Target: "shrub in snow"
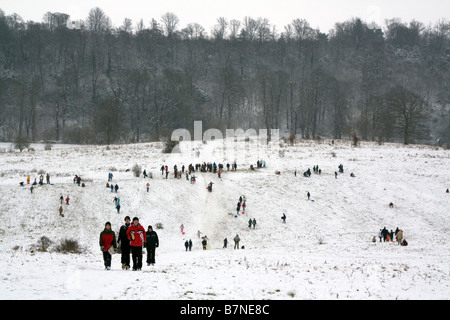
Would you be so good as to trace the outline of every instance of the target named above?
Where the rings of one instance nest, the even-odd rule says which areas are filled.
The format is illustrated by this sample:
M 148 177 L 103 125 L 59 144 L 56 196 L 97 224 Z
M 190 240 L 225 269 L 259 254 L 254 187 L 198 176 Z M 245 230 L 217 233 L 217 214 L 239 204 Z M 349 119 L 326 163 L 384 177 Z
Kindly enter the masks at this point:
M 82 253 L 83 251 L 83 249 L 76 240 L 70 239 L 64 239 L 60 241 L 60 243 L 56 246 L 55 250 L 56 252 L 65 253 Z
M 38 241 L 36 245 L 36 250 L 39 251 L 43 252 L 47 252 L 48 249 L 53 242 L 48 238 L 46 236 L 42 236 Z
M 139 177 L 142 170 L 141 166 L 140 166 L 137 164 L 135 164 L 132 169 L 133 173 L 134 173 L 135 177 Z

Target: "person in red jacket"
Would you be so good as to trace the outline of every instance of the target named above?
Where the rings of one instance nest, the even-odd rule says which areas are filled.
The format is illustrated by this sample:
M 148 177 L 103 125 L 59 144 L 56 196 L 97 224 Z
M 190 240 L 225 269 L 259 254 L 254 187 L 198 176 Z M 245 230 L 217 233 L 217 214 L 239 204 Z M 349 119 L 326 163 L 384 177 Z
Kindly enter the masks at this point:
M 127 236 L 130 241 L 130 246 L 132 255 L 133 267 L 133 271 L 141 270 L 142 266 L 142 248 L 147 241 L 145 229 L 140 225 L 138 217 L 134 217 L 133 222 L 127 230 Z
M 114 231 L 111 230 L 111 225 L 110 221 L 105 223 L 105 228 L 100 234 L 99 244 L 102 252 L 103 254 L 104 263 L 105 267 L 106 270 L 110 270 L 111 266 L 111 262 L 112 258 L 111 253 L 113 249 L 110 248 L 112 248 L 116 249 L 117 247 L 116 239 Z

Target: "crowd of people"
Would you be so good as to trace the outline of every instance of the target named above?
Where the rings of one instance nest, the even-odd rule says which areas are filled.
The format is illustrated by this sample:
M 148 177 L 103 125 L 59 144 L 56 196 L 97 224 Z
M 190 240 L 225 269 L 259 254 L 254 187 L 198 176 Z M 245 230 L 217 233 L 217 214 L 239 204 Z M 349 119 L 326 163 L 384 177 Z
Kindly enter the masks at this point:
M 121 226 L 117 239 L 115 233 L 112 229 L 110 222 L 106 222 L 103 230 L 100 234 L 99 244 L 103 257 L 105 269 L 111 269 L 112 254 L 119 252 L 121 256 L 122 269 L 142 270 L 143 248 L 147 249 L 147 257 L 146 261 L 148 266 L 155 264 L 155 255 L 159 242 L 158 236 L 151 225 L 145 230 L 136 216 L 132 221 L 128 215 L 124 220 L 126 222 Z M 195 173 L 209 173 L 218 174 L 219 179 L 224 169 L 224 164 L 213 162 L 200 163 L 179 166 L 173 165 L 173 179 L 181 179 L 184 175 L 193 185 L 196 181 Z M 397 227 L 395 231 L 389 230 L 385 227 L 378 232 L 379 242 L 392 242 L 396 241 L 398 245 L 404 246 L 409 245 L 404 238 L 403 230 Z M 241 194 L 236 206 L 236 218 L 240 213 L 245 214 L 247 205 L 245 196 Z M 113 184 L 113 174 L 108 172 L 108 181 L 105 186 L 113 193 L 118 193 L 119 187 L 117 183 Z M 64 218 L 64 207 L 69 205 L 70 198 L 61 194 L 60 198 L 59 215 Z M 41 173 L 38 182 L 36 177 L 31 187 L 31 193 L 37 184 L 44 185 L 44 177 Z M 161 165 L 161 175 L 168 180 L 169 170 L 168 165 Z M 255 229 L 257 224 L 256 218 L 248 218 L 248 229 Z M 118 194 L 113 200 L 117 213 L 120 214 L 120 198 Z M 193 246 L 192 240 L 185 239 L 184 245 L 186 252 L 192 250 Z M 227 171 L 237 171 L 237 163 L 227 163 L 225 166 Z M 245 248 L 240 246 L 240 238 L 237 233 L 234 239 L 234 249 Z M 205 234 L 201 240 L 203 251 L 208 248 L 208 238 Z M 77 174 L 72 181 L 79 186 L 83 186 L 81 177 Z M 313 168 L 313 174 L 322 175 L 322 170 L 317 164 Z M 256 164 L 257 168 L 266 168 L 266 161 L 258 160 Z M 335 178 L 345 171 L 341 163 L 335 173 Z M 312 171 L 308 168 L 303 174 L 304 177 L 311 177 Z M 227 248 L 229 239 L 225 238 L 223 242 L 223 248 Z M 212 192 L 213 182 L 209 182 L 207 190 Z M 281 216 L 282 223 L 286 223 L 286 213 Z M 47 172 L 46 181 L 50 185 L 50 176 Z M 143 173 L 144 179 L 149 176 L 145 169 Z M 151 191 L 148 181 L 146 185 L 147 192 Z M 27 176 L 27 184 L 31 184 L 31 177 Z M 311 196 L 308 190 L 307 195 L 309 201 Z M 393 202 L 388 205 L 393 209 Z M 376 242 L 375 235 L 372 241 Z M 200 230 L 197 235 L 200 237 Z M 447 188 L 446 193 L 450 193 Z

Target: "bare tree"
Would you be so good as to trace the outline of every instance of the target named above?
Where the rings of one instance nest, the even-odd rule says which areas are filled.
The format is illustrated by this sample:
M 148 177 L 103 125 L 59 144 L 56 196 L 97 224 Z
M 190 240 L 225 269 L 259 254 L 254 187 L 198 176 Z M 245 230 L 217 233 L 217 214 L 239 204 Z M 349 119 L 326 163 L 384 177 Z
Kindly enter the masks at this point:
M 163 15 L 162 14 L 161 20 L 163 25 L 165 29 L 165 34 L 170 37 L 171 36 L 176 32 L 179 23 L 179 19 L 175 14 L 171 12 L 168 12 Z
M 403 144 L 409 144 L 413 138 L 425 138 L 428 136 L 429 130 L 426 125 L 426 121 L 428 117 L 427 110 L 428 112 L 428 105 L 424 98 L 421 96 L 408 90 L 401 86 L 397 86 L 390 90 L 387 95 L 388 103 L 391 108 L 391 114 L 395 120 L 395 125 L 403 137 Z
M 101 33 L 105 32 L 111 28 L 111 21 L 110 19 L 101 8 L 97 7 L 91 9 L 88 16 L 86 20 L 86 24 L 89 30 L 99 33 Z

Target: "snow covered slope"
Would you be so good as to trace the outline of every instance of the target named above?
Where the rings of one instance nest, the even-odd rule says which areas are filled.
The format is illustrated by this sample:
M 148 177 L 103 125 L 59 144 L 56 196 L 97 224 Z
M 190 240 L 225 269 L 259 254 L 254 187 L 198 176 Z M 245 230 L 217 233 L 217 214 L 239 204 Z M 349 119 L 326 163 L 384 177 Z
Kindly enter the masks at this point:
M 293 146 L 285 145 L 262 158 L 251 157 L 251 148 L 242 141 L 235 145 L 234 151 L 224 148 L 212 158 L 189 159 L 183 154 L 163 154 L 160 143 L 105 146 L 78 146 L 56 145 L 48 152 L 40 145 L 33 145 L 35 152 L 0 153 L 0 294 L 6 299 L 316 299 L 448 299 L 450 295 L 450 258 L 448 252 L 450 195 L 444 192 L 450 185 L 450 151 L 431 147 L 365 143 L 353 149 L 348 141 L 324 142 L 299 141 Z M 104 270 L 98 239 L 106 221 L 110 221 L 114 231 L 118 231 L 126 215 L 139 217 L 143 226 L 162 224 L 164 229 L 155 229 L 160 239 L 155 266 L 144 266 L 141 272 L 122 271 L 119 254 L 113 255 L 111 272 Z M 165 163 L 173 173 L 173 166 L 199 162 L 231 163 L 237 160 L 238 172 L 223 172 L 221 180 L 214 173 L 197 173 L 197 182 L 193 185 L 183 177 L 164 179 L 159 169 Z M 57 243 L 62 239 L 76 239 L 85 249 L 82 254 L 67 254 L 36 251 L 36 244 L 43 235 Z M 389 230 L 402 229 L 409 246 L 371 241 L 384 225 Z M 40 170 L 50 174 L 52 184 L 39 187 L 31 194 L 25 177 L 38 178 Z M 130 170 L 135 163 L 153 174 L 153 179 L 136 178 Z M 241 194 L 247 198 L 247 212 L 236 216 L 236 205 Z M 114 174 L 113 182 L 121 187 L 116 195 L 105 187 L 109 171 Z M 65 218 L 60 218 L 58 212 L 60 195 L 71 197 L 70 205 L 63 205 Z M 198 229 L 209 238 L 209 248 L 204 251 L 197 235 Z M 323 171 L 306 179 L 301 173 L 316 165 Z M 76 174 L 87 180 L 85 188 L 78 187 L 72 180 Z M 259 158 L 266 161 L 266 168 L 248 170 Z M 237 233 L 244 249 L 233 250 L 233 239 Z M 193 239 L 193 252 L 185 252 L 185 239 Z M 112 200 L 120 196 L 121 212 L 117 213 Z M 344 174 L 333 176 L 339 164 L 344 164 Z M 257 220 L 256 229 L 248 229 L 249 218 Z M 213 192 L 208 194 L 206 187 L 210 181 L 214 183 Z M 229 239 L 228 249 L 222 249 L 225 236 Z M 216 141 L 202 146 L 213 149 Z M 287 218 L 285 225 L 280 218 L 284 212 Z M 146 193 L 146 182 L 150 182 L 150 192 Z M 3 144 L 0 149 L 7 150 L 10 144 Z M 312 202 L 307 199 L 307 191 L 311 193 Z M 185 236 L 179 231 L 183 223 Z M 18 186 L 22 180 L 26 187 Z

